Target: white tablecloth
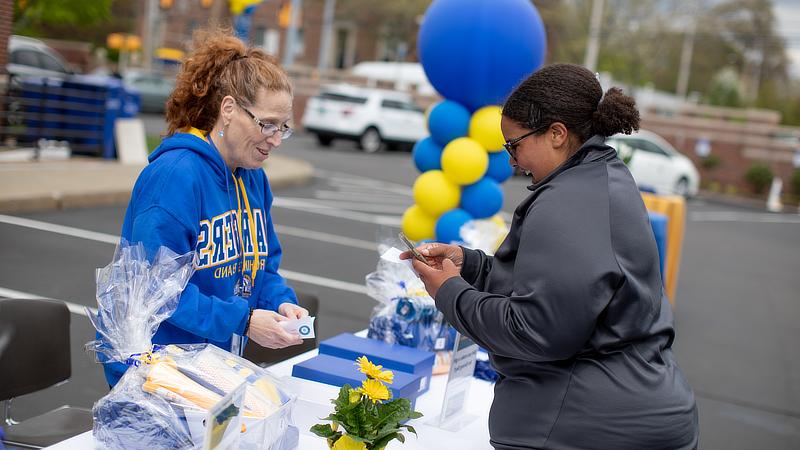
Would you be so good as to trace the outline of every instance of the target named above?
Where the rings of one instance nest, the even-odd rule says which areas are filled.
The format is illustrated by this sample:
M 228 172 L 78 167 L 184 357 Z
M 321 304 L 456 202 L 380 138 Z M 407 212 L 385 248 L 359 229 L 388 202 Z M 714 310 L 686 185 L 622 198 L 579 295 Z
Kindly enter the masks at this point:
M 437 418 L 440 412 L 448 375 L 433 376 L 429 391 L 417 399 L 415 409 L 425 415 L 421 418 L 408 423 L 417 429 L 418 438 L 406 432 L 406 444 L 392 441 L 387 450 L 441 450 L 445 448 L 456 448 L 464 450 L 477 450 L 490 449 L 487 422 L 489 409 L 493 398 L 493 384 L 472 378 L 469 396 L 461 419 L 447 428 L 461 428 L 454 430 L 447 430 L 438 427 Z M 318 419 L 327 416 L 333 409 L 330 399 L 336 397 L 339 388 L 332 386 L 291 377 L 292 366 L 297 363 L 317 355 L 317 350 L 313 350 L 272 366 L 268 370 L 278 377 L 284 379 L 299 396 L 293 415 L 294 421 L 300 431 L 299 450 L 327 450 L 326 441 L 307 431 L 314 423 L 324 423 Z M 54 450 L 79 450 L 102 449 L 94 441 L 91 432 L 87 432 L 48 448 Z

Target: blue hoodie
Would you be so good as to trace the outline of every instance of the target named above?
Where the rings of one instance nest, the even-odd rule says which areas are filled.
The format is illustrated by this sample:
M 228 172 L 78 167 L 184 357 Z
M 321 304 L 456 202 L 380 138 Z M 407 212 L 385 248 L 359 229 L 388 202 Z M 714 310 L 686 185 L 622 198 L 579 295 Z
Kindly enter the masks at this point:
M 273 198 L 265 172 L 261 169 L 249 170 L 240 168 L 232 173 L 215 147 L 196 133 L 178 133 L 165 139 L 149 158 L 150 163 L 138 177 L 125 215 L 121 236 L 130 242 L 142 242 L 150 255 L 162 245 L 180 254 L 193 251 L 198 253 L 195 272 L 181 296 L 177 309 L 172 316 L 160 325 L 153 339 L 153 344 L 210 343 L 231 351 L 232 334 L 243 335 L 251 308 L 276 310 L 281 303 L 297 303 L 295 293 L 278 273 L 282 251 L 269 213 Z M 245 248 L 244 272 L 250 276 L 254 252 L 251 235 L 256 236 L 259 264 L 250 298 L 232 295 L 243 274 L 241 246 Z M 113 387 L 125 371 L 126 365 L 118 364 L 103 364 L 107 380 Z M 242 212 L 242 233 L 237 232 L 239 204 Z M 248 200 L 255 224 L 252 231 L 246 205 Z M 242 181 L 245 190 L 238 189 L 234 176 Z

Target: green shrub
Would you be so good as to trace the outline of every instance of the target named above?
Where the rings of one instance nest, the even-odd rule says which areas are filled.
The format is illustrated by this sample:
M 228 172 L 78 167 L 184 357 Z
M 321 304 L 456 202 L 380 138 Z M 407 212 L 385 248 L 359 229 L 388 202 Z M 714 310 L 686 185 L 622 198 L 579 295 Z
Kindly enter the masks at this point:
M 720 157 L 714 154 L 710 154 L 702 159 L 701 163 L 704 168 L 708 170 L 712 170 L 721 165 L 722 161 Z
M 760 194 L 771 184 L 773 177 L 773 172 L 768 166 L 764 164 L 757 163 L 750 166 L 750 167 L 745 174 L 745 179 L 752 187 L 755 193 Z

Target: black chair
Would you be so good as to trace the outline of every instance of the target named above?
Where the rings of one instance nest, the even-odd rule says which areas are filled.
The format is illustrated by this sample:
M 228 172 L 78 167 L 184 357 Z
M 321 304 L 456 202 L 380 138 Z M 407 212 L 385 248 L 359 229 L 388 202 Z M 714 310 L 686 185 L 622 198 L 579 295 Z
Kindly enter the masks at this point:
M 251 340 L 248 341 L 243 354 L 245 358 L 263 367 L 269 365 L 282 361 L 306 352 L 315 348 L 318 346 L 318 339 L 305 339 L 303 344 L 288 347 L 281 349 L 271 349 L 262 347 Z M 319 301 L 317 297 L 312 295 L 297 292 L 298 304 L 308 310 L 311 316 L 316 317 L 315 325 L 317 325 L 319 320 L 317 316 L 319 305 Z
M 49 446 L 92 429 L 92 415 L 89 409 L 64 406 L 17 423 L 11 419 L 10 405 L 13 398 L 32 393 L 68 380 L 71 376 L 70 334 L 69 330 L 70 313 L 64 302 L 35 299 L 0 299 L 0 401 L 3 405 L 3 417 L 5 424 L 5 445 L 26 448 L 40 448 Z

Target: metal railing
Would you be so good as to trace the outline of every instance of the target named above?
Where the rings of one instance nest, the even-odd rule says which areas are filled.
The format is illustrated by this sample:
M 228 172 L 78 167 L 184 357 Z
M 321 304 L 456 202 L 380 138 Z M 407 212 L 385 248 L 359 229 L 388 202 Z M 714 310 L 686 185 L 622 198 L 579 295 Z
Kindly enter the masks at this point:
M 139 103 L 138 94 L 125 90 L 120 80 L 111 78 L 73 76 L 65 78 L 25 77 L 10 76 L 6 83 L 0 85 L 3 100 L 0 104 L 0 144 L 9 147 L 42 147 L 43 143 L 54 143 L 58 146 L 68 146 L 73 154 L 115 158 L 114 135 L 114 121 L 119 117 L 130 117 L 138 112 Z

